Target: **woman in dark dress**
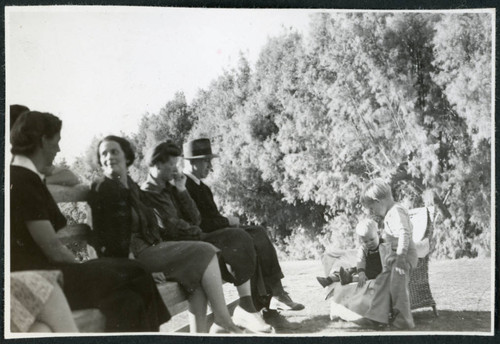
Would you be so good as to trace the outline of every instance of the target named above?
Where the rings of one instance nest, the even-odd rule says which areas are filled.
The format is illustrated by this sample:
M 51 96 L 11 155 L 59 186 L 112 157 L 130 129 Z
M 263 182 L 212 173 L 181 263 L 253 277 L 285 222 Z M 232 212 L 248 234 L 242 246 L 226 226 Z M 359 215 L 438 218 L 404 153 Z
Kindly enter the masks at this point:
M 52 114 L 31 111 L 21 114 L 11 130 L 11 140 L 13 157 L 10 170 L 11 231 L 10 235 L 11 261 L 11 271 L 38 270 L 59 270 L 63 272 L 63 290 L 72 310 L 91 308 L 97 308 L 106 316 L 106 332 L 121 332 L 158 331 L 160 325 L 171 318 L 163 302 L 152 277 L 140 263 L 124 259 L 96 259 L 81 264 L 73 253 L 60 242 L 55 233 L 66 225 L 66 221 L 44 183 L 44 176 L 39 172 L 51 165 L 59 150 L 60 132 L 62 124 L 61 120 Z
M 90 205 L 92 209 L 93 223 L 98 236 L 96 241 L 99 253 L 104 256 L 137 258 L 152 272 L 163 272 L 167 280 L 177 281 L 188 295 L 190 318 L 190 328 L 192 332 L 206 332 L 207 298 L 215 315 L 215 323 L 233 334 L 242 332 L 233 322 L 226 306 L 222 289 L 222 281 L 217 259 L 218 249 L 209 243 L 188 241 L 170 242 L 163 241 L 154 211 L 143 204 L 142 193 L 137 185 L 128 175 L 128 167 L 133 163 L 135 156 L 130 143 L 121 137 L 109 136 L 99 142 L 97 156 L 105 176 L 92 184 Z

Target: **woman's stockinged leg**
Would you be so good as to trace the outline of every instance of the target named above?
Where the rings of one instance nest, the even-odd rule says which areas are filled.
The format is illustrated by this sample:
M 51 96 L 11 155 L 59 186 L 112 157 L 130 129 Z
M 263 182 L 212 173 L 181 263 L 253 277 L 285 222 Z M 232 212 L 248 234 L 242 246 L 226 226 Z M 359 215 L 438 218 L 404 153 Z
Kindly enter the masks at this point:
M 61 332 L 72 333 L 79 332 L 66 299 L 62 290 L 56 285 L 43 308 L 38 315 L 36 321 L 29 330 L 31 332 Z
M 211 305 L 215 318 L 215 322 L 219 325 L 234 333 L 242 333 L 242 330 L 237 327 L 233 322 L 226 305 L 222 287 L 222 280 L 217 258 L 215 255 L 208 265 L 202 277 L 202 287 Z
M 253 313 L 257 312 L 257 310 L 254 305 L 253 302 L 251 294 L 251 288 L 250 279 L 242 284 L 236 287 L 240 298 L 239 300 L 239 304 L 244 310 L 248 312 Z
M 72 314 L 65 296 L 62 290 L 58 287 L 55 287 L 45 306 L 38 318 L 43 322 L 47 324 L 52 328 L 54 332 L 79 332 L 76 324 L 73 319 Z
M 258 312 L 253 302 L 252 295 L 252 291 L 251 284 L 250 280 L 248 280 L 237 286 L 236 286 L 239 297 L 239 306 L 243 308 L 246 312 L 254 313 Z M 228 271 L 232 274 L 234 274 L 234 271 L 230 265 L 226 264 Z
M 208 332 L 207 325 L 207 296 L 202 288 L 197 288 L 193 294 L 191 294 L 188 300 L 189 302 L 189 315 L 190 333 L 204 333 Z
M 53 332 L 52 328 L 46 324 L 42 322 L 38 321 L 35 321 L 30 327 L 28 332 L 35 333 L 49 333 Z

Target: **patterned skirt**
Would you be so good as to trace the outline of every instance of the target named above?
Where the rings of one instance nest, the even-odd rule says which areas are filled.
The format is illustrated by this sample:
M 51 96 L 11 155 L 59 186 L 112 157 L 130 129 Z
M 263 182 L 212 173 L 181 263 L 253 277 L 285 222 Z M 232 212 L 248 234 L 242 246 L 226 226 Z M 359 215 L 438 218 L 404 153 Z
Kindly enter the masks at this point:
M 10 294 L 11 298 L 10 302 L 11 310 L 11 332 L 27 332 L 34 322 L 50 296 L 57 283 L 62 283 L 62 275 L 60 271 L 56 270 L 35 270 L 31 271 L 11 272 L 11 287 Z

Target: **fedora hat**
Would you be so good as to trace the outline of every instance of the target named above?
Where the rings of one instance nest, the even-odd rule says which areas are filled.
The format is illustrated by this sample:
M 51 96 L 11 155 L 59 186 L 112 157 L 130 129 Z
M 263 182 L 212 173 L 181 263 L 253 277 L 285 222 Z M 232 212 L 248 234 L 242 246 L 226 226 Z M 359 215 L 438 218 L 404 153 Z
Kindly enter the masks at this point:
M 200 138 L 202 139 L 197 139 L 189 141 L 183 145 L 184 159 L 190 160 L 195 159 L 214 158 L 219 156 L 217 154 L 213 154 L 212 151 L 210 141 L 208 138 Z

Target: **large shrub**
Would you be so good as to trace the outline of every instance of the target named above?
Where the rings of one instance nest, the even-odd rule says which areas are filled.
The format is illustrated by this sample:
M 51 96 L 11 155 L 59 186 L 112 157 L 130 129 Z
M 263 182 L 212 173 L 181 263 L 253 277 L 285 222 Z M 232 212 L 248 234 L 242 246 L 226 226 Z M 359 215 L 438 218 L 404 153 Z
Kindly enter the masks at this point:
M 191 138 L 210 137 L 215 151 L 221 156 L 214 160 L 214 171 L 208 180 L 223 212 L 241 216 L 246 222 L 266 225 L 286 256 L 303 259 L 317 257 L 328 247 L 350 248 L 356 245 L 354 230 L 357 221 L 365 216 L 359 204 L 360 191 L 370 178 L 382 177 L 392 181 L 395 199 L 411 207 L 435 206 L 437 210 L 434 256 L 451 258 L 489 254 L 491 242 L 491 14 L 391 13 L 338 13 L 312 15 L 309 35 L 304 36 L 292 30 L 284 30 L 281 35 L 269 38 L 254 67 L 242 55 L 236 67 L 226 70 L 188 104 L 180 92 L 157 113 L 144 115 L 138 130 L 131 138 L 137 147 L 139 160 L 131 171 L 138 180 L 144 177 L 145 169 L 139 162 L 148 146 L 170 137 L 180 144 Z M 84 173 L 90 175 L 96 171 L 91 168 Z

